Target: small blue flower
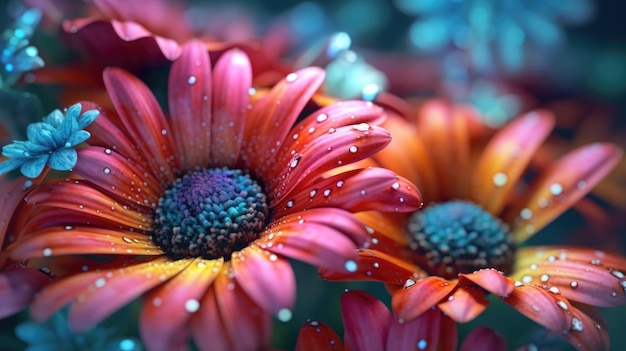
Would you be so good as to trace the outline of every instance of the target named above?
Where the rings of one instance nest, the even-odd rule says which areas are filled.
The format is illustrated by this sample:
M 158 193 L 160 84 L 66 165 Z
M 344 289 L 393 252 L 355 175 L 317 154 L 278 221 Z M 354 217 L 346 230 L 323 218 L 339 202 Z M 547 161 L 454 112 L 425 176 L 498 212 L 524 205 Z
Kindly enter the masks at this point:
M 54 111 L 44 118 L 42 122 L 32 123 L 27 128 L 27 141 L 14 140 L 14 142 L 2 148 L 2 155 L 9 158 L 0 164 L 0 175 L 19 168 L 22 174 L 31 178 L 35 178 L 40 175 L 46 165 L 55 170 L 66 171 L 71 169 L 76 165 L 77 157 L 75 146 L 87 140 L 92 135 L 84 129 L 92 123 L 99 114 L 98 110 L 90 110 L 81 114 L 82 104 L 75 104 L 68 109 L 65 115 L 59 110 Z
M 0 87 L 9 86 L 13 85 L 23 73 L 43 67 L 44 63 L 43 59 L 39 56 L 38 49 L 30 44 L 30 39 L 41 19 L 42 14 L 40 10 L 34 8 L 24 10 L 18 14 L 12 26 L 5 29 L 2 34 L 2 39 L 0 43 Z

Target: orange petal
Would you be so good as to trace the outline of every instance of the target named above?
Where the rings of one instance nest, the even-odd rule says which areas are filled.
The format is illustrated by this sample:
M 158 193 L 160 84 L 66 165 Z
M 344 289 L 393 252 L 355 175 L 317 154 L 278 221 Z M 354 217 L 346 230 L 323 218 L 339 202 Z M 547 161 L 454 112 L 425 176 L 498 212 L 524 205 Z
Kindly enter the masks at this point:
M 524 201 L 520 201 L 521 206 L 517 206 L 512 209 L 511 215 L 516 217 L 510 222 L 514 227 L 514 234 L 517 242 L 522 242 L 531 236 L 572 206 L 577 201 L 589 192 L 598 182 L 604 178 L 617 163 L 622 155 L 622 151 L 613 145 L 597 143 L 579 148 L 562 157 L 548 169 L 541 176 L 533 185 L 532 189 L 527 192 L 531 195 Z
M 469 284 L 461 277 L 455 289 L 446 300 L 438 304 L 438 308 L 455 321 L 463 323 L 473 320 L 485 310 L 489 303 L 489 302 L 486 298 L 487 292 L 473 284 Z
M 417 317 L 440 302 L 454 290 L 455 284 L 442 278 L 432 276 L 417 281 L 410 279 L 405 282 L 404 289 L 399 290 L 392 295 L 392 304 L 393 310 L 397 317 L 402 320 L 407 321 Z
M 540 110 L 530 112 L 523 116 L 515 119 L 509 123 L 492 138 L 482 153 L 472 179 L 472 188 L 471 199 L 492 214 L 498 215 L 505 205 L 511 193 L 527 166 L 530 160 L 554 127 L 554 118 L 549 112 Z
M 300 329 L 297 340 L 295 350 L 298 351 L 344 351 L 343 343 L 335 331 L 327 325 L 321 322 L 315 321 L 307 321 Z
M 459 282 L 463 284 L 463 280 L 466 279 L 479 286 L 489 292 L 497 296 L 507 296 L 515 287 L 515 281 L 512 279 L 506 276 L 501 272 L 495 269 L 482 269 L 469 274 L 462 274 Z
M 362 281 L 377 281 L 392 285 L 403 286 L 408 279 L 417 280 L 426 277 L 427 274 L 411 263 L 388 254 L 376 250 L 360 249 L 358 251 L 359 257 L 357 263 L 357 270 L 353 272 L 342 270 L 332 270 L 325 268 L 320 269 L 319 272 L 322 278 L 333 281 L 351 281 L 355 280 Z
M 211 137 L 211 92 L 212 88 L 211 65 L 209 57 L 203 45 L 198 42 L 191 42 L 183 47 L 183 51 L 180 57 L 174 61 L 170 70 L 168 81 L 168 101 L 173 137 L 181 157 L 181 164 L 186 172 L 192 170 L 199 165 L 208 165 L 210 159 Z
M 291 310 L 294 306 L 296 295 L 296 280 L 295 275 L 291 266 L 287 260 L 274 254 L 259 248 L 258 246 L 252 245 L 232 255 L 231 263 L 237 282 L 253 301 L 266 312 L 271 314 L 276 315 L 282 310 Z
M 249 90 L 252 84 L 252 71 L 248 57 L 241 51 L 235 49 L 228 51 L 222 55 L 216 65 L 214 72 L 213 101 L 213 114 L 211 148 L 211 156 L 206 164 L 234 167 L 240 154 L 243 134 L 246 126 L 249 100 Z
M 140 314 L 139 326 L 143 342 L 149 350 L 175 350 L 184 349 L 182 345 L 187 345 L 190 333 L 187 323 L 191 315 L 200 310 L 200 302 L 205 292 L 211 285 L 221 268 L 224 260 L 207 260 L 200 258 L 196 258 L 183 270 L 177 275 L 152 291 L 147 295 Z

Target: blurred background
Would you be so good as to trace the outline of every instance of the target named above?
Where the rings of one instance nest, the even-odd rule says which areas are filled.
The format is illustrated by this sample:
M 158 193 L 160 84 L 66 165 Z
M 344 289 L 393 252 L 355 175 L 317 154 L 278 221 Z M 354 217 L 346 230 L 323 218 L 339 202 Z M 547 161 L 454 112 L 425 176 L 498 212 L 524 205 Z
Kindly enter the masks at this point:
M 247 0 L 213 1 L 169 1 L 181 5 L 187 22 L 197 31 L 236 40 L 252 36 L 265 39 L 280 60 L 298 65 L 316 64 L 324 66 L 328 76 L 324 91 L 338 98 L 367 97 L 383 90 L 407 98 L 443 97 L 459 103 L 469 104 L 480 111 L 487 124 L 496 128 L 517 115 L 534 108 L 549 108 L 556 114 L 558 123 L 548 152 L 560 152 L 588 141 L 612 141 L 626 146 L 626 26 L 623 15 L 626 5 L 611 0 L 358 0 L 330 1 Z M 21 27 L 33 29 L 27 35 L 36 52 L 24 50 L 22 54 L 5 55 L 11 45 L 5 31 L 0 111 L 9 129 L 18 134 L 27 121 L 37 119 L 58 106 L 58 97 L 50 85 L 29 84 L 30 75 L 43 65 L 54 65 L 77 56 L 55 37 L 58 30 L 46 13 L 42 18 L 21 16 Z M 626 254 L 626 167 L 623 161 L 616 171 L 578 206 L 553 223 L 528 244 L 578 244 Z M 388 294 L 381 285 L 370 283 L 331 283 L 322 281 L 312 267 L 294 262 L 299 283 L 298 303 L 290 323 L 277 322 L 274 339 L 277 349 L 293 349 L 298 329 L 307 319 L 318 319 L 342 331 L 338 296 L 346 289 L 362 288 L 374 293 L 388 304 Z M 491 308 L 474 322 L 461 326 L 461 337 L 477 325 L 488 325 L 506 336 L 512 350 L 532 340 L 542 350 L 569 350 L 569 346 L 557 339 L 545 337 L 542 329 L 494 298 Z M 27 322 L 27 314 L 23 313 L 0 322 L 0 349 L 23 350 L 29 337 L 54 329 L 65 335 L 62 316 L 42 326 Z M 0 3 L 0 28 L 9 28 L 26 7 L 54 3 L 58 19 L 80 17 L 88 1 L 23 1 L 9 1 Z M 127 350 L 140 350 L 135 326 L 128 322 L 138 307 L 133 305 L 110 318 L 86 340 L 103 340 L 99 347 L 107 348 L 105 340 L 133 340 Z M 615 350 L 622 350 L 626 337 L 622 330 L 626 307 L 604 310 Z M 22 64 L 14 75 L 6 69 L 8 63 Z M 352 55 L 343 54 L 348 47 Z

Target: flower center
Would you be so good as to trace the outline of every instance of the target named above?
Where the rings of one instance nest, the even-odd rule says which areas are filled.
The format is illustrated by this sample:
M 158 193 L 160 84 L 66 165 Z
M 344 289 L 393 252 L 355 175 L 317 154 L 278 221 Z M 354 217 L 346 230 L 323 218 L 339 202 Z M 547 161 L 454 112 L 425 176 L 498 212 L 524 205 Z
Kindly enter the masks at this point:
M 507 225 L 472 202 L 457 200 L 431 205 L 420 211 L 415 212 L 410 218 L 408 224 L 408 230 L 410 234 L 410 244 L 413 251 L 413 261 L 430 274 L 440 276 L 444 278 L 456 278 L 459 273 L 469 273 L 482 268 L 495 268 L 509 274 L 512 267 L 515 248 L 514 240 Z
M 160 198 L 154 216 L 155 230 L 151 238 L 161 249 L 175 258 L 190 257 L 202 257 L 208 259 L 224 258 L 228 260 L 233 252 L 240 250 L 256 239 L 263 230 L 269 215 L 269 208 L 266 197 L 261 186 L 247 174 L 241 171 L 223 168 L 197 170 L 177 179 L 173 186 Z

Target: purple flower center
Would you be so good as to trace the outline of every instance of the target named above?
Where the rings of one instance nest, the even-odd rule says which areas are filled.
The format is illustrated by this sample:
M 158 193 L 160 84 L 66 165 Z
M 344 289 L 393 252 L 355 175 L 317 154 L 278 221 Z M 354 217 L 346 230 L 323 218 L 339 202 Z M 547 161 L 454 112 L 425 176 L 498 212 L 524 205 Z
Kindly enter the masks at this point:
M 241 171 L 223 168 L 197 170 L 177 179 L 173 186 L 159 199 L 158 207 L 154 214 L 155 229 L 151 239 L 164 251 L 174 258 L 191 257 L 202 257 L 208 259 L 224 257 L 227 261 L 233 252 L 240 250 L 256 239 L 264 229 L 269 215 L 269 208 L 266 197 L 261 186 L 247 174 Z
M 509 273 L 514 259 L 515 243 L 507 225 L 479 206 L 469 201 L 454 200 L 438 204 L 434 204 L 414 213 L 408 221 L 408 230 L 410 234 L 410 246 L 413 251 L 413 261 L 428 273 L 446 278 L 456 278 L 459 273 L 470 273 L 483 268 L 494 268 Z

